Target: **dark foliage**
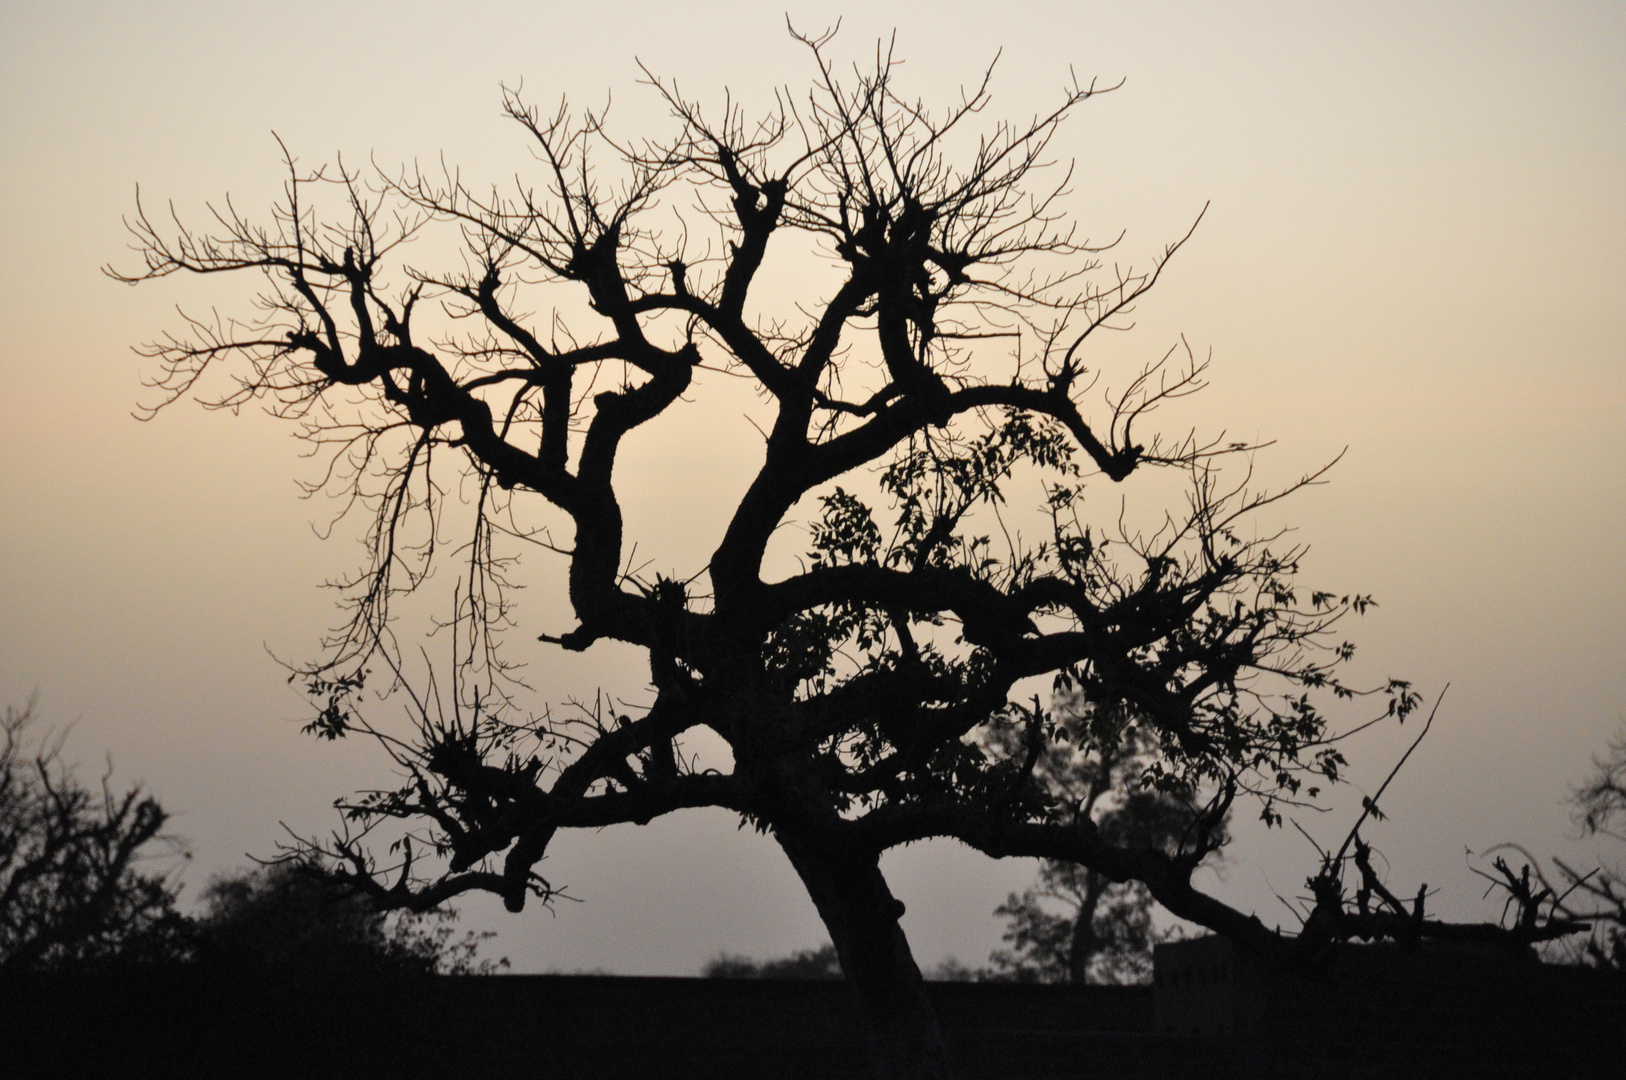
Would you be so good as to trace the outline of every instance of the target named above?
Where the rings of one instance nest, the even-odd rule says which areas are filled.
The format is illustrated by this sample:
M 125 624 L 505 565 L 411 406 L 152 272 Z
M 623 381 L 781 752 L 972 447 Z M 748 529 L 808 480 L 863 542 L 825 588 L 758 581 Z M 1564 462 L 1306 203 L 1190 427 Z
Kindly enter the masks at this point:
M 798 951 L 789 956 L 762 961 L 757 961 L 745 956 L 723 953 L 707 962 L 702 970 L 705 978 L 750 978 L 806 980 L 811 979 L 837 979 L 842 976 L 835 946 L 827 943 L 815 949 Z
M 156 860 L 175 859 L 176 849 L 161 832 L 168 816 L 156 799 L 136 787 L 120 792 L 112 786 L 110 765 L 96 785 L 87 785 L 62 757 L 65 735 L 36 734 L 34 702 L 20 711 L 8 707 L 0 729 L 0 972 L 55 969 L 94 964 L 165 961 L 185 950 L 187 922 L 174 908 L 177 889 L 167 874 L 143 871 Z
M 1024 982 L 1073 982 L 1099 984 L 1141 984 L 1151 980 L 1152 947 L 1159 937 L 1152 923 L 1152 899 L 1142 882 L 1115 883 L 1076 864 L 1047 860 L 1041 863 L 1037 883 L 1020 894 L 1012 893 L 994 912 L 1008 922 L 1002 938 L 1011 948 L 995 951 L 990 958 L 995 977 Z
M 1584 947 L 1586 961 L 1598 967 L 1609 967 L 1626 975 L 1626 865 L 1602 865 L 1585 874 L 1560 861 L 1554 860 L 1566 886 L 1562 903 L 1569 904 L 1568 914 L 1594 922 L 1595 933 Z M 1573 793 L 1577 823 L 1588 834 L 1626 843 L 1626 730 L 1611 741 L 1606 757 L 1594 758 L 1594 773 Z
M 168 816 L 156 799 L 137 788 L 116 792 L 108 769 L 97 788 L 87 787 L 62 757 L 64 736 L 35 736 L 33 703 L 21 711 L 8 709 L 0 729 L 0 974 L 136 966 L 179 966 L 361 974 L 488 973 L 506 968 L 509 962 L 477 959 L 478 943 L 492 934 L 454 935 L 455 910 L 446 909 L 423 915 L 387 912 L 353 891 L 336 889 L 329 880 L 291 865 L 275 865 L 215 879 L 204 892 L 202 913 L 189 917 L 175 907 L 180 889 L 175 873 L 143 872 L 142 864 L 180 866 L 185 854 L 178 842 L 160 832 Z
M 1426 941 L 1457 948 L 1487 948 L 1533 962 L 1540 948 L 1589 929 L 1587 924 L 1570 916 L 1530 864 L 1516 872 L 1503 857 L 1495 857 L 1490 871 L 1475 870 L 1491 883 L 1485 894 L 1499 893 L 1504 905 L 1498 922 L 1454 923 L 1430 916 L 1427 903 L 1430 893 L 1427 882 L 1420 882 L 1408 901 L 1400 886 L 1380 872 L 1381 854 L 1361 833 L 1367 822 L 1384 820 L 1382 797 L 1430 730 L 1444 696 L 1444 690 L 1421 729 L 1375 793 L 1362 799 L 1360 814 L 1337 848 L 1322 848 L 1311 833 L 1294 820 L 1293 827 L 1314 846 L 1321 860 L 1294 904 L 1281 898 L 1302 920 L 1292 945 L 1301 965 L 1315 966 L 1336 959 L 1339 944 L 1354 941 L 1393 941 L 1409 952 L 1418 950 Z
M 363 896 L 335 888 L 328 880 L 296 865 L 278 864 L 215 879 L 203 892 L 204 911 L 194 920 L 194 961 L 226 970 L 263 969 L 340 974 L 417 975 L 442 974 L 488 974 L 508 967 L 508 960 L 480 960 L 477 955 L 480 942 L 493 934 L 469 932 L 454 938 L 456 913 L 448 908 L 422 915 L 382 912 Z

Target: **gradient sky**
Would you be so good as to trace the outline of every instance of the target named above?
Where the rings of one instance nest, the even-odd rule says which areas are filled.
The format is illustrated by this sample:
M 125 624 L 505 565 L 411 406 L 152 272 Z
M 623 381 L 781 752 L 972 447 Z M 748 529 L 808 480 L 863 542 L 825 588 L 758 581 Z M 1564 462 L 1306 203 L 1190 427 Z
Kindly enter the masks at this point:
M 1123 251 L 1143 263 L 1212 202 L 1201 229 L 1139 312 L 1139 327 L 1096 353 L 1096 364 L 1132 364 L 1184 335 L 1213 356 L 1212 387 L 1176 420 L 1275 442 L 1259 469 L 1282 480 L 1350 448 L 1328 485 L 1300 494 L 1283 512 L 1312 547 L 1306 576 L 1335 590 L 1373 592 L 1381 605 L 1358 626 L 1358 675 L 1410 677 L 1430 698 L 1452 684 L 1435 730 L 1385 800 L 1392 820 L 1371 833 L 1406 889 L 1428 880 L 1445 912 L 1492 916 L 1462 852 L 1513 839 L 1540 851 L 1575 852 L 1563 796 L 1626 713 L 1626 5 L 1613 3 L 1095 3 L 870 3 L 788 5 L 799 28 L 843 23 L 835 54 L 860 61 L 896 27 L 909 89 L 945 101 L 1001 50 L 991 114 L 1021 119 L 1052 102 L 1069 71 L 1127 84 L 1079 112 L 1056 145 L 1079 166 L 1072 208 L 1092 236 L 1128 230 Z M 70 746 L 91 769 L 104 754 L 160 796 L 196 853 L 188 888 L 273 847 L 281 821 L 304 833 L 328 827 L 332 798 L 386 777 L 369 746 L 317 744 L 297 734 L 302 702 L 270 655 L 307 657 L 334 613 L 318 583 L 351 569 L 357 549 L 313 533 L 331 509 L 297 496 L 312 467 L 283 423 L 176 406 L 145 425 L 130 418 L 153 367 L 130 348 L 177 325 L 174 308 L 243 310 L 250 282 L 173 280 L 127 289 L 100 275 L 103 263 L 133 266 L 121 224 L 136 190 L 191 217 L 228 190 L 246 213 L 262 212 L 281 184 L 274 130 L 302 160 L 450 161 L 482 181 L 525 167 L 523 142 L 498 116 L 499 83 L 520 84 L 533 102 L 612 100 L 619 131 L 663 130 L 635 58 L 699 95 L 766 103 L 775 83 L 804 86 L 809 65 L 773 11 L 753 3 L 79 3 L 11 1 L 0 13 L 0 698 L 18 705 L 37 689 L 47 719 L 77 723 Z M 775 846 L 720 812 L 565 838 L 542 868 L 584 901 L 510 918 L 482 900 L 464 903 L 468 923 L 496 928 L 516 968 L 689 974 L 720 949 L 776 955 L 823 940 L 816 916 Z M 992 908 L 1033 870 L 932 843 L 888 857 L 918 957 L 980 963 L 999 940 Z M 722 508 L 744 474 L 732 442 L 747 431 L 725 407 L 714 441 L 635 445 L 626 461 L 629 531 L 676 568 L 706 549 L 704 531 L 673 529 L 689 506 Z M 1219 891 L 1272 923 L 1313 865 L 1313 851 L 1298 835 L 1244 826 Z M 570 659 L 537 645 L 529 659 L 549 700 L 638 687 L 637 658 L 606 645 Z M 1353 748 L 1355 784 L 1372 789 L 1404 747 L 1410 731 L 1381 733 Z M 523 614 L 530 634 L 567 626 L 542 573 Z M 1305 825 L 1328 840 L 1350 819 L 1336 811 Z

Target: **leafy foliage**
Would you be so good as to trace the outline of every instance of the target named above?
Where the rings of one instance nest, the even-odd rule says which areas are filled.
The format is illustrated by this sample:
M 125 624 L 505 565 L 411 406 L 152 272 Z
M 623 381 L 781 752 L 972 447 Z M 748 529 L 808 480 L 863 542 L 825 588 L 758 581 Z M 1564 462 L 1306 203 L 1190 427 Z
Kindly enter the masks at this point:
M 176 908 L 180 887 L 175 875 L 143 872 L 139 866 L 165 860 L 177 866 L 184 849 L 160 831 L 168 817 L 156 799 L 135 788 L 118 794 L 104 774 L 99 790 L 86 787 L 61 756 L 65 738 L 32 734 L 37 720 L 32 702 L 24 710 L 7 709 L 0 734 L 0 971 L 59 970 L 109 964 L 204 964 L 230 970 L 265 968 L 336 973 L 487 974 L 506 968 L 509 961 L 478 959 L 478 948 L 492 933 L 455 935 L 456 910 L 446 908 L 424 915 L 389 912 L 303 868 L 280 863 L 214 879 L 202 894 L 202 912 L 192 917 Z
M 1160 939 L 1152 921 L 1152 899 L 1144 885 L 1138 882 L 1116 883 L 1075 864 L 1047 860 L 1042 863 L 1036 885 L 1020 894 L 1012 893 L 994 912 L 1009 924 L 1001 938 L 1012 947 L 996 951 L 990 958 L 995 972 L 1002 977 L 1023 982 L 1077 982 L 1097 984 L 1145 983 L 1151 979 L 1152 946 Z

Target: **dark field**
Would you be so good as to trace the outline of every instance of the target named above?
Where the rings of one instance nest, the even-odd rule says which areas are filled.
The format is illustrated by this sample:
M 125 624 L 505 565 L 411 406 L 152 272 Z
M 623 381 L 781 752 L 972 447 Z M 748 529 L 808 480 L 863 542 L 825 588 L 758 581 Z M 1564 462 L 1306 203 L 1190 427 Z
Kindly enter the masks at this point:
M 0 986 L 0 1076 L 215 1078 L 236 1077 L 638 1078 L 644 1080 L 731 1077 L 826 1078 L 864 1075 L 863 1029 L 839 982 L 566 976 L 508 976 L 360 981 L 174 971 L 37 977 Z M 1021 1080 L 1072 1077 L 1620 1077 L 1626 1075 L 1620 1034 L 1626 1030 L 1626 999 L 1592 981 L 1534 981 L 1524 988 L 1482 987 L 1468 999 L 1427 1006 L 1429 987 L 1382 991 L 1375 1010 L 1397 1006 L 1412 1022 L 1384 1023 L 1369 1010 L 1360 1024 L 1323 1023 L 1299 1010 L 1290 1029 L 1244 1042 L 1153 1033 L 1154 991 L 1148 987 L 1068 987 L 937 983 L 931 990 L 961 1077 Z

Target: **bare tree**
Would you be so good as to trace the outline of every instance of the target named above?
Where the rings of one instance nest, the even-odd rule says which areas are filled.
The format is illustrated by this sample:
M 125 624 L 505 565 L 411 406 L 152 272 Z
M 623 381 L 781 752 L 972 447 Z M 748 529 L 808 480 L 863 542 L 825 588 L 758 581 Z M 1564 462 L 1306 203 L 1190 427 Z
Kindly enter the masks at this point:
M 1516 872 L 1503 857 L 1494 858 L 1491 871 L 1474 870 L 1492 884 L 1485 894 L 1499 893 L 1504 903 L 1498 922 L 1457 923 L 1428 917 L 1429 886 L 1422 881 L 1408 901 L 1378 870 L 1378 851 L 1360 835 L 1366 821 L 1386 818 L 1380 804 L 1387 789 L 1428 734 L 1445 694 L 1443 690 L 1422 728 L 1375 793 L 1362 799 L 1362 810 L 1337 850 L 1322 849 L 1311 834 L 1294 820 L 1293 826 L 1317 849 L 1320 867 L 1305 883 L 1307 894 L 1297 898 L 1297 906 L 1280 897 L 1302 920 L 1293 947 L 1301 961 L 1332 955 L 1331 945 L 1351 940 L 1389 939 L 1414 950 L 1426 939 L 1497 946 L 1519 957 L 1534 961 L 1538 946 L 1589 930 L 1590 924 L 1575 917 L 1529 863 Z M 1353 890 L 1347 885 L 1353 870 Z
M 102 962 L 176 959 L 185 948 L 185 919 L 173 908 L 177 890 L 167 874 L 143 872 L 142 862 L 167 855 L 161 830 L 168 816 L 156 799 L 135 787 L 121 793 L 112 787 L 110 766 L 96 786 L 86 785 L 62 758 L 65 734 L 35 736 L 36 715 L 33 701 L 21 711 L 8 707 L 0 727 L 0 973 L 58 968 Z
M 308 171 L 289 154 L 284 199 L 262 223 L 225 202 L 204 232 L 138 212 L 130 224 L 145 266 L 114 277 L 135 283 L 182 273 L 242 274 L 263 284 L 253 317 L 198 319 L 151 347 L 162 404 L 190 394 L 226 408 L 257 400 L 298 423 L 331 463 L 323 481 L 371 515 L 365 569 L 348 583 L 348 619 L 308 674 L 319 735 L 377 734 L 407 775 L 402 787 L 349 801 L 346 831 L 304 849 L 340 861 L 344 880 L 383 904 L 423 911 L 471 889 L 497 893 L 511 911 L 557 892 L 537 869 L 558 830 L 643 822 L 691 807 L 726 807 L 774 838 L 806 885 L 871 1023 L 885 1076 L 943 1076 L 947 1053 L 878 860 L 889 847 L 950 837 L 984 853 L 1074 862 L 1112 882 L 1138 881 L 1170 912 L 1283 958 L 1298 946 L 1191 885 L 1239 794 L 1256 795 L 1267 820 L 1337 778 L 1344 761 L 1321 700 L 1354 695 L 1335 675 L 1352 650 L 1336 627 L 1369 600 L 1296 585 L 1301 549 L 1248 517 L 1286 493 L 1251 486 L 1247 447 L 1219 437 L 1148 434 L 1153 412 L 1202 388 L 1207 364 L 1179 345 L 1124 376 L 1090 370 L 1085 351 L 1099 331 L 1122 328 L 1190 234 L 1133 269 L 1066 223 L 1069 168 L 1048 164 L 1062 122 L 1109 87 L 1073 83 L 1050 111 L 1021 124 L 987 122 L 988 75 L 943 110 L 904 95 L 892 53 L 839 76 L 824 37 L 809 38 L 812 85 L 753 118 L 731 99 L 710 111 L 654 74 L 647 83 L 671 110 L 672 134 L 639 142 L 614 135 L 599 113 L 541 112 L 508 93 L 504 109 L 531 142 L 537 174 L 509 191 L 475 188 L 454 171 L 366 175 L 342 165 Z M 699 371 L 748 379 L 765 401 L 763 459 L 705 565 L 647 578 L 632 558 L 614 466 L 630 433 L 707 395 Z M 518 552 L 541 545 L 560 554 L 577 625 L 540 640 L 571 651 L 620 640 L 648 653 L 650 704 L 530 718 L 518 705 L 509 584 Z M 1061 676 L 1088 717 L 1135 716 L 1149 748 L 1135 785 L 1186 805 L 1179 837 L 1118 836 L 1034 776 L 1049 747 L 1073 737 L 1030 687 Z M 453 614 L 458 655 L 445 693 L 407 685 L 391 612 L 451 548 L 463 569 Z M 1172 470 L 1187 479 L 1186 502 L 1143 531 L 1095 495 L 1144 472 Z M 379 668 L 416 704 L 416 738 L 399 738 L 357 708 L 367 670 Z M 825 275 L 792 311 L 772 310 L 760 285 L 769 254 Z M 407 242 L 440 230 L 464 244 L 464 266 L 431 270 L 407 262 Z M 811 544 L 798 566 L 769 551 L 771 539 L 797 515 L 810 515 Z M 697 767 L 683 740 L 704 727 L 728 744 L 731 770 Z M 1045 528 L 1036 543 L 1008 519 L 1007 494 L 1031 488 Z M 1386 685 L 1380 715 L 1404 718 L 1416 701 L 1404 683 Z M 368 829 L 392 820 L 412 827 L 383 854 L 365 844 Z M 473 505 L 467 533 L 449 540 L 462 492 Z M 568 540 L 547 531 L 544 504 L 568 521 Z

